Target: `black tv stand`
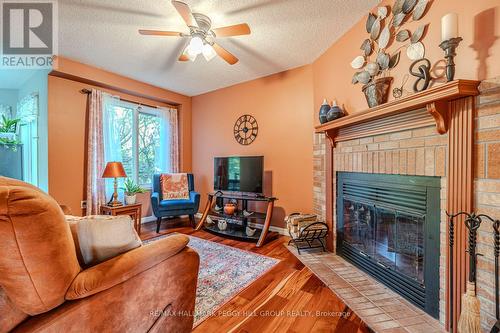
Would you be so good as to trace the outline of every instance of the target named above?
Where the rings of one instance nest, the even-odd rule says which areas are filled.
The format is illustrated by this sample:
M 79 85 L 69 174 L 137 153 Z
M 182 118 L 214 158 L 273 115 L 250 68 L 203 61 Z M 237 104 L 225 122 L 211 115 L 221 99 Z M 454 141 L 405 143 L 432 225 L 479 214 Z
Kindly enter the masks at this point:
M 201 219 L 196 226 L 196 230 L 200 230 L 202 227 L 209 232 L 215 233 L 221 236 L 236 238 L 249 241 L 257 241 L 257 248 L 263 245 L 268 235 L 275 201 L 277 198 L 260 195 L 250 195 L 231 193 L 225 193 L 218 191 L 213 193 L 209 193 L 207 203 Z M 234 214 L 230 215 L 225 214 L 222 207 L 221 211 L 214 210 L 218 200 L 225 201 L 223 199 L 235 201 L 241 204 L 242 209 Z M 267 202 L 267 208 L 266 213 L 256 212 L 248 212 L 248 201 L 261 202 Z M 215 219 L 224 219 L 228 224 L 226 230 L 219 230 L 217 223 L 211 224 L 206 222 L 209 215 Z M 254 228 L 258 229 L 250 236 L 246 234 L 246 229 L 250 221 L 255 222 L 265 221 L 263 224 L 255 223 Z M 226 221 L 237 221 L 238 223 L 231 223 Z M 244 213 L 250 213 L 250 215 Z

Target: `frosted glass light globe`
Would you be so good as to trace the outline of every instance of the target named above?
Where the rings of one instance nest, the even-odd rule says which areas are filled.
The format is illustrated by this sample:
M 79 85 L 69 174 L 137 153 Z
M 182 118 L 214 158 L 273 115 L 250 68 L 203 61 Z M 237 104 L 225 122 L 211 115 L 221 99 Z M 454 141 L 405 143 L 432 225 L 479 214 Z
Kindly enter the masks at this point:
M 190 47 L 191 52 L 198 54 L 199 54 L 202 52 L 203 46 L 203 40 L 198 36 L 194 36 L 191 40 L 189 45 Z
M 216 53 L 212 46 L 209 44 L 205 44 L 204 46 L 203 44 L 203 49 L 202 51 L 203 55 L 208 62 L 216 56 Z

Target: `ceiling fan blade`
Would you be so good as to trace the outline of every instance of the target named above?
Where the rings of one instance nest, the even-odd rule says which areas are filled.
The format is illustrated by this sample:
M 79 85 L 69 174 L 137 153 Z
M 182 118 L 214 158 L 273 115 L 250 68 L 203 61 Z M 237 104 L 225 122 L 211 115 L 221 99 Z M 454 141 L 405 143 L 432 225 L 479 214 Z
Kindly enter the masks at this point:
M 179 56 L 178 61 L 185 62 L 190 60 L 189 56 L 188 56 L 186 51 L 188 47 L 189 43 L 190 42 L 185 42 L 183 48 L 182 46 L 182 51 Z
M 151 30 L 140 29 L 139 32 L 140 34 L 144 35 L 163 36 L 182 36 L 182 33 L 180 32 L 169 31 Z
M 215 33 L 216 37 L 227 37 L 234 36 L 247 35 L 251 33 L 250 27 L 245 23 L 241 24 L 240 24 L 229 26 L 218 28 L 211 30 Z
M 180 1 L 174 0 L 172 0 L 172 4 L 176 9 L 187 25 L 189 27 L 198 27 L 198 25 L 189 7 L 186 3 Z
M 227 62 L 232 65 L 236 64 L 239 60 L 238 58 L 237 58 L 232 54 L 216 43 L 214 43 L 213 46 L 214 49 L 217 54 Z

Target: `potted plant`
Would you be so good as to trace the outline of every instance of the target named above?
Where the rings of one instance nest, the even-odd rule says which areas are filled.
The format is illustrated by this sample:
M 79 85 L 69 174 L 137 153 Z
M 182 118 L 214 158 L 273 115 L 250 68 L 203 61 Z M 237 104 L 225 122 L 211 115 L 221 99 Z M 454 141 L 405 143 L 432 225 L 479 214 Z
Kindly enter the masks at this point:
M 11 119 L 4 116 L 6 115 L 2 115 L 0 126 L 0 144 L 6 147 L 11 148 L 16 151 L 17 145 L 21 143 L 17 139 L 17 135 L 18 125 L 21 119 Z
M 124 181 L 124 186 L 120 189 L 124 190 L 125 203 L 129 205 L 131 204 L 135 204 L 136 202 L 136 197 L 137 193 L 145 193 L 146 190 L 135 183 L 132 179 L 128 178 Z
M 423 17 L 426 11 L 428 0 L 395 0 L 393 7 L 383 6 L 378 8 L 376 13 L 369 13 L 366 24 L 366 30 L 370 37 L 364 40 L 360 48 L 364 52 L 350 63 L 352 68 L 360 70 L 353 75 L 352 84 L 360 83 L 365 84 L 362 88 L 370 108 L 383 104 L 388 101 L 389 91 L 393 78 L 389 76 L 389 71 L 399 64 L 401 49 L 406 47 L 407 55 L 411 60 L 415 61 L 423 58 L 425 54 L 425 48 L 421 41 L 424 35 L 427 25 L 421 25 L 412 33 L 402 27 L 409 21 L 418 21 Z M 394 41 L 405 43 L 390 54 L 387 50 Z

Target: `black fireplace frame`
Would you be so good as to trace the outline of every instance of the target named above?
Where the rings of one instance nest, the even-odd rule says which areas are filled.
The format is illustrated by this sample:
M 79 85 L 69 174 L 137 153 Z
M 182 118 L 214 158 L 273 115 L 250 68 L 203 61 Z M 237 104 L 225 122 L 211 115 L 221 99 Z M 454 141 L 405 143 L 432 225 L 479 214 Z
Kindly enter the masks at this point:
M 337 172 L 337 216 L 336 226 L 337 236 L 337 253 L 393 290 L 435 318 L 439 318 L 439 283 L 440 277 L 439 273 L 440 259 L 440 192 L 441 184 L 440 177 L 395 175 L 346 172 Z M 417 281 L 378 262 L 373 258 L 345 242 L 343 238 L 343 215 L 344 199 L 366 202 L 369 194 L 378 193 L 376 189 L 381 189 L 381 196 L 376 195 L 370 199 L 377 207 L 386 208 L 402 213 L 411 214 L 417 212 L 425 214 L 424 233 L 424 285 Z M 402 208 L 390 203 L 402 200 L 412 203 L 413 198 L 405 198 L 404 193 L 410 193 L 418 191 L 426 198 L 426 206 L 420 210 L 406 207 Z M 362 186 L 362 190 L 358 192 L 350 190 L 353 185 Z M 377 200 L 382 197 L 389 199 Z

